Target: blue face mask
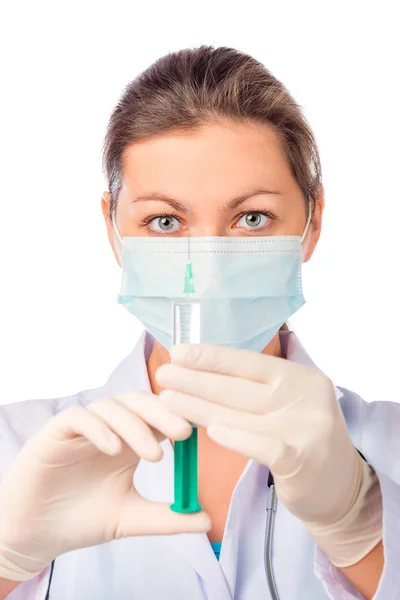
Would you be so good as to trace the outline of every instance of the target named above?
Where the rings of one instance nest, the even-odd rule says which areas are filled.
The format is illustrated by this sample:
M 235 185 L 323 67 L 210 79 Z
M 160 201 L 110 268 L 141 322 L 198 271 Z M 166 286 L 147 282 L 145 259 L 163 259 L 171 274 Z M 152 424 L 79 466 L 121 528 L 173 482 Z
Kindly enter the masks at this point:
M 310 220 L 310 216 L 303 236 L 225 237 L 190 237 L 190 254 L 196 291 L 195 297 L 201 302 L 201 341 L 205 343 L 261 351 L 272 339 L 282 325 L 305 303 L 301 283 L 302 245 Z M 175 301 L 185 298 L 183 291 L 184 276 L 188 259 L 188 238 L 120 237 L 114 222 L 116 234 L 122 245 L 122 282 L 118 302 L 137 318 L 162 346 L 169 350 L 173 342 L 173 305 Z

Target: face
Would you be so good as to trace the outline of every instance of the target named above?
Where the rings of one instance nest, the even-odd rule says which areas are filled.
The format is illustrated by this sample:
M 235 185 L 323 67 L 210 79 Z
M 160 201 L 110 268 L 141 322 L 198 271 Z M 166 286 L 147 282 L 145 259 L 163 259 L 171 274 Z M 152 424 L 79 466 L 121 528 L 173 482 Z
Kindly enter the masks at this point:
M 189 228 L 191 236 L 259 236 L 302 235 L 307 222 L 307 211 L 302 193 L 291 173 L 277 134 L 270 128 L 257 124 L 237 124 L 227 125 L 211 124 L 193 134 L 167 134 L 142 142 L 133 144 L 125 150 L 122 188 L 118 200 L 116 221 L 121 236 L 187 237 Z M 323 190 L 321 190 L 312 222 L 303 244 L 305 262 L 310 258 L 319 238 L 323 205 Z M 109 239 L 117 259 L 120 264 L 120 249 L 109 216 L 110 193 L 104 192 L 102 206 L 108 230 Z

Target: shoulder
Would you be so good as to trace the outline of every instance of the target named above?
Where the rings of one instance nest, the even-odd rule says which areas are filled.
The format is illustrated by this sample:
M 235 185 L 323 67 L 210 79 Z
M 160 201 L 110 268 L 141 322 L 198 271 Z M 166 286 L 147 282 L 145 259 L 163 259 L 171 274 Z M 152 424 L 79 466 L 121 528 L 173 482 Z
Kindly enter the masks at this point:
M 379 401 L 367 402 L 360 397 L 357 393 L 342 387 L 337 388 L 341 393 L 340 403 L 343 411 L 350 419 L 355 418 L 362 419 L 364 426 L 378 428 L 384 426 L 393 419 L 397 420 L 400 419 L 400 402 L 388 401 Z
M 48 420 L 61 411 L 73 405 L 83 405 L 87 403 L 91 396 L 94 390 L 86 390 L 70 396 L 52 399 L 42 399 L 28 400 L 6 405 L 0 405 L 0 471 L 3 471 L 20 450 L 27 440 L 35 434 Z
M 93 398 L 98 390 L 95 389 L 91 390 L 84 390 L 72 395 L 68 396 L 50 399 L 39 399 L 27 400 L 10 404 L 0 405 L 0 436 L 5 435 L 7 431 L 13 432 L 22 439 L 26 439 L 35 433 L 47 420 L 61 411 L 73 405 L 85 405 Z
M 340 387 L 338 388 L 343 395 L 340 401 L 343 411 L 346 417 L 350 422 L 357 421 L 362 425 L 364 438 L 367 434 L 372 434 L 376 436 L 383 435 L 390 438 L 393 433 L 400 443 L 398 434 L 400 422 L 400 403 L 392 401 L 379 401 L 367 402 L 354 392 Z
M 32 436 L 51 418 L 61 411 L 75 405 L 85 406 L 89 403 L 107 396 L 117 396 L 122 393 L 135 389 L 148 389 L 148 378 L 145 364 L 143 347 L 145 342 L 143 335 L 136 348 L 120 362 L 111 374 L 105 384 L 97 388 L 83 390 L 73 395 L 49 399 L 36 399 L 5 405 L 0 405 L 0 455 L 7 444 L 20 447 Z
M 338 388 L 343 395 L 340 401 L 354 444 L 363 454 L 371 465 L 395 479 L 400 479 L 400 403 L 391 401 L 382 401 L 366 402 L 357 394 L 344 388 Z

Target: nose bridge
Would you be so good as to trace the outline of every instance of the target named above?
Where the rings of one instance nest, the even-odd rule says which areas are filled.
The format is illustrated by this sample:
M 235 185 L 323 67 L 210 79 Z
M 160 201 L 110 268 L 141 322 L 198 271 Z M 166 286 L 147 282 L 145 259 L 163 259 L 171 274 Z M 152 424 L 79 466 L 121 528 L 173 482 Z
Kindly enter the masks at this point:
M 201 226 L 191 227 L 190 232 L 191 235 L 197 237 L 211 237 L 222 236 L 226 235 L 221 227 L 216 224 L 208 223 Z
M 225 230 L 227 225 L 224 219 L 224 215 L 220 213 L 215 205 L 205 202 L 196 210 L 196 214 L 189 215 L 188 226 L 190 229 L 190 234 L 197 237 L 220 236 L 227 235 Z

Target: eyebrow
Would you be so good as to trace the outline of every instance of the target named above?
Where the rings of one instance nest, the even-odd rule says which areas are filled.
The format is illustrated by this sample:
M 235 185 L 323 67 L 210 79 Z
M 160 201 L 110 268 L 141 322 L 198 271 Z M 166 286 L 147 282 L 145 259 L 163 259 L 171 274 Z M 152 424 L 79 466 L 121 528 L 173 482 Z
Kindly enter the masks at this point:
M 188 206 L 184 204 L 175 198 L 166 195 L 161 193 L 154 192 L 147 194 L 141 195 L 133 199 L 132 203 L 143 201 L 160 201 L 169 205 L 177 211 L 181 212 L 185 212 L 188 210 Z M 269 190 L 264 188 L 253 188 L 227 202 L 221 209 L 224 211 L 234 210 L 244 202 L 252 197 L 260 195 L 281 195 L 281 192 Z

